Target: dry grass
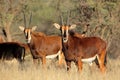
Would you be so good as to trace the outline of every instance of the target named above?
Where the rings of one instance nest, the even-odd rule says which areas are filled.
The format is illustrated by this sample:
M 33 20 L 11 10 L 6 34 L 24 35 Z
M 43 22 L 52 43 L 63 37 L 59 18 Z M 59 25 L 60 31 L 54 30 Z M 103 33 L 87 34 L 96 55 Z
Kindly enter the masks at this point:
M 24 62 L 24 67 L 22 70 L 17 63 L 10 63 L 12 64 L 6 63 L 0 63 L 0 80 L 119 80 L 120 78 L 119 73 L 120 75 L 120 64 L 119 59 L 114 60 L 110 59 L 108 59 L 107 67 L 107 71 L 106 74 L 102 74 L 98 68 L 97 68 L 95 64 L 91 68 L 88 64 L 84 64 L 83 67 L 82 73 L 79 74 L 77 71 L 77 69 L 73 62 L 72 64 L 72 68 L 70 72 L 67 72 L 65 68 L 63 67 L 61 68 L 57 66 L 57 62 L 52 62 L 48 61 L 47 64 L 47 68 L 45 69 L 44 70 L 40 64 L 40 66 L 36 68 L 32 65 L 32 61 L 30 60 L 26 60 L 25 64 Z

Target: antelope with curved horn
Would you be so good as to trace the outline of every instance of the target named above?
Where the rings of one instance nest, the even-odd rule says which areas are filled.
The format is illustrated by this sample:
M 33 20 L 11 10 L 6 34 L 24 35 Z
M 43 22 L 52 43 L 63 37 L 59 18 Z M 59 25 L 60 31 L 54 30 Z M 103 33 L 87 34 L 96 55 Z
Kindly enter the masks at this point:
M 22 26 L 19 26 L 20 30 L 22 30 L 24 33 L 28 44 L 30 48 L 34 63 L 35 61 L 35 64 L 40 57 L 41 60 L 43 65 L 47 64 L 46 63 L 46 58 L 53 58 L 59 56 L 59 64 L 61 64 L 61 60 L 63 56 L 62 51 L 62 46 L 61 42 L 62 44 L 61 37 L 59 36 L 48 36 L 43 33 L 39 32 L 35 32 L 36 28 L 36 26 L 35 26 L 31 28 L 26 28 Z
M 98 65 L 100 68 L 101 72 L 105 72 L 106 70 L 105 64 L 106 60 L 106 42 L 100 38 L 98 37 L 87 37 L 81 38 L 74 35 L 76 33 L 70 30 L 74 29 L 77 26 L 74 24 L 70 26 L 66 25 L 65 26 L 63 25 L 60 26 L 59 24 L 55 23 L 54 22 L 54 26 L 61 31 L 62 43 L 63 50 L 62 48 L 65 58 L 65 60 L 67 65 L 67 69 L 68 71 L 71 67 L 71 63 L 72 61 L 75 62 L 76 66 L 77 65 L 79 71 L 81 72 L 82 68 L 82 65 L 84 62 L 91 63 L 97 59 L 98 63 Z

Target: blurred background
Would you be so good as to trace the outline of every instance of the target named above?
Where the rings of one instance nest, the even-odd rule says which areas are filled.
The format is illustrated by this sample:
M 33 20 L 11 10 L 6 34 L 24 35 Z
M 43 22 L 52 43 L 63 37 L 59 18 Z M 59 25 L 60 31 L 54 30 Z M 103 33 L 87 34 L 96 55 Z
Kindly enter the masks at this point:
M 5 39 L 3 40 L 7 42 L 14 41 L 19 41 L 25 43 L 25 39 L 23 34 L 24 33 L 20 31 L 18 27 L 21 26 L 25 26 L 24 22 L 24 18 L 23 13 L 24 12 L 26 16 L 26 23 L 28 28 L 28 26 L 30 27 L 37 26 L 37 30 L 35 31 L 40 31 L 45 33 L 48 35 L 60 35 L 60 33 L 53 25 L 55 22 L 60 24 L 61 22 L 60 16 L 62 14 L 64 21 L 65 22 L 66 22 L 68 14 L 68 12 L 70 13 L 69 16 L 69 23 L 72 24 L 76 24 L 77 26 L 77 28 L 75 30 L 76 32 L 81 33 L 85 32 L 85 35 L 88 36 L 96 36 L 100 37 L 106 41 L 108 46 L 107 47 L 108 54 L 110 58 L 117 59 L 115 58 L 120 58 L 120 1 L 118 0 L 0 0 L 0 35 Z M 30 16 L 31 12 L 32 14 L 31 24 L 29 26 Z

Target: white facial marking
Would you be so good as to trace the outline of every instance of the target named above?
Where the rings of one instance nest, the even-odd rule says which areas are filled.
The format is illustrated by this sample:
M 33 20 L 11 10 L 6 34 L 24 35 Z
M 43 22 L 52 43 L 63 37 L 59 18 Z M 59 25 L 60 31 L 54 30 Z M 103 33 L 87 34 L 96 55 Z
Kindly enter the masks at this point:
M 63 41 L 65 44 L 68 40 L 68 34 L 69 36 L 68 29 L 69 29 L 68 26 L 64 26 L 62 29 Z
M 28 43 L 30 43 L 31 39 L 31 35 L 29 30 L 28 37 Z
M 63 40 L 64 44 L 65 43 L 69 40 L 65 38 Z

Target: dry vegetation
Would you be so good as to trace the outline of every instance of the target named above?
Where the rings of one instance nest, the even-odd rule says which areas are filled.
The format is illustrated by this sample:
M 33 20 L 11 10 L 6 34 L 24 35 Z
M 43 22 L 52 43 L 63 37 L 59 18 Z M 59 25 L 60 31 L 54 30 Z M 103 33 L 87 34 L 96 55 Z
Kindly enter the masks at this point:
M 35 68 L 33 64 L 32 63 L 32 59 L 30 58 L 31 59 L 26 59 L 25 63 L 24 64 L 24 68 L 20 69 L 22 68 L 16 63 L 18 62 L 11 63 L 9 64 L 8 62 L 2 63 L 0 63 L 0 80 L 119 80 L 120 78 L 119 74 L 120 72 L 120 68 L 119 70 L 120 64 L 119 59 L 115 60 L 108 58 L 107 66 L 107 70 L 106 74 L 102 74 L 95 64 L 91 67 L 87 64 L 83 64 L 83 68 L 82 73 L 79 74 L 77 71 L 77 69 L 73 62 L 72 64 L 72 68 L 70 72 L 67 72 L 65 68 L 66 67 L 61 67 L 61 68 L 57 66 L 57 60 L 56 62 L 52 60 L 47 60 L 47 67 L 45 70 L 40 64 L 39 67 Z
M 120 64 L 120 35 L 120 1 L 118 0 L 55 0 L 4 0 L 0 0 L 0 35 L 4 36 L 6 42 L 7 41 L 11 41 L 13 40 L 21 42 L 25 42 L 23 34 L 18 28 L 18 26 L 23 25 L 24 25 L 23 14 L 23 10 L 27 16 L 26 15 L 27 21 L 27 25 L 28 27 L 30 11 L 31 12 L 33 13 L 32 20 L 30 27 L 38 25 L 37 31 L 41 31 L 49 35 L 58 35 L 60 32 L 53 28 L 53 23 L 56 22 L 60 22 L 59 18 L 59 14 L 60 16 L 62 11 L 64 14 L 64 19 L 66 19 L 67 15 L 67 11 L 71 10 L 70 20 L 70 24 L 77 24 L 77 28 L 76 31 L 80 33 L 82 33 L 85 28 L 86 34 L 86 36 L 98 36 L 105 40 L 106 41 L 108 45 L 107 50 L 108 55 L 107 70 L 106 74 L 101 74 L 100 70 L 94 64 L 92 68 L 91 66 L 90 68 L 88 64 L 84 64 L 83 67 L 82 73 L 77 73 L 77 69 L 75 65 L 73 64 L 72 63 L 72 68 L 70 72 L 68 73 L 64 67 L 60 68 L 57 66 L 57 62 L 47 62 L 47 69 L 43 69 L 41 65 L 36 69 L 32 63 L 32 58 L 26 58 L 26 60 L 24 64 L 24 68 L 21 70 L 20 66 L 16 63 L 7 62 L 7 63 L 0 62 L 0 80 L 119 80 L 120 78 L 119 73 L 120 75 L 120 68 L 119 70 Z M 6 34 L 7 35 L 3 34 L 3 30 L 5 30 Z

